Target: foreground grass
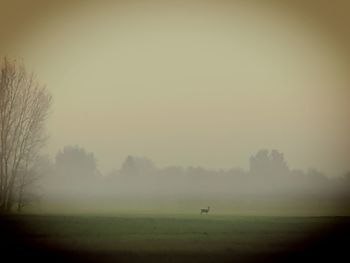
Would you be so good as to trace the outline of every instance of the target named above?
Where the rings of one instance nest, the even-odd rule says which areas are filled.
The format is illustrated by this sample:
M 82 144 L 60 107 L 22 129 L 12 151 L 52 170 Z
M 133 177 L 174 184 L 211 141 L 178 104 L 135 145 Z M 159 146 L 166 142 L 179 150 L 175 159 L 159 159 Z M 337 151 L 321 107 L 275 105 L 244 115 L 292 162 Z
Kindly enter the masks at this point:
M 334 233 L 334 229 L 348 229 L 350 220 L 346 217 L 268 217 L 197 215 L 189 215 L 173 214 L 165 215 L 149 214 L 131 215 L 125 214 L 120 216 L 96 215 L 20 215 L 1 218 L 1 224 L 9 229 L 15 227 L 17 231 L 17 237 L 36 248 L 68 253 L 77 254 L 79 260 L 99 262 L 117 262 L 121 261 L 130 262 L 153 262 L 157 261 L 168 262 L 197 262 L 201 261 L 210 262 L 231 261 L 235 258 L 236 262 L 251 261 L 258 261 L 275 256 L 291 255 L 304 250 L 322 240 L 329 240 L 329 234 Z M 332 244 L 328 244 L 329 250 Z

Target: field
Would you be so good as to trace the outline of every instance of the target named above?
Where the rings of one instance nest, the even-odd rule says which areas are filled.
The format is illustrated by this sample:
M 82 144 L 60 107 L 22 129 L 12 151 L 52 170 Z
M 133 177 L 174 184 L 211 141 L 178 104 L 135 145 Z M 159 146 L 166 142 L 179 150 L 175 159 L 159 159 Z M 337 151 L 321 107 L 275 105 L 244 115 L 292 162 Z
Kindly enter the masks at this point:
M 204 262 L 292 262 L 307 259 L 314 263 L 316 259 L 326 259 L 332 261 L 344 254 L 350 237 L 350 221 L 348 217 L 271 217 L 220 215 L 202 215 L 170 214 L 166 215 L 150 214 L 124 214 L 118 215 L 22 215 L 4 216 L 0 218 L 2 236 L 0 245 L 9 256 L 15 260 L 32 259 L 37 261 L 52 262 Z

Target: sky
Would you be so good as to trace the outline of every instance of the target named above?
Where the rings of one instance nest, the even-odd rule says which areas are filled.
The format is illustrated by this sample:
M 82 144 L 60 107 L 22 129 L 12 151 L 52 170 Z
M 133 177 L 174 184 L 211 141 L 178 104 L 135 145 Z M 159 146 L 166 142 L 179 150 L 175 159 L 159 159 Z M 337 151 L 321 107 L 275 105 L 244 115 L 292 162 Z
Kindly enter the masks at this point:
M 170 165 L 199 166 L 216 169 L 238 167 L 247 168 L 249 157 L 262 148 L 277 149 L 283 152 L 291 168 L 317 168 L 330 175 L 339 175 L 350 169 L 350 73 L 350 31 L 348 27 L 350 6 L 344 1 L 310 1 L 306 4 L 296 1 L 264 1 L 146 1 L 34 1 L 0 0 L 0 55 L 21 60 L 51 92 L 54 100 L 47 126 L 50 137 L 44 151 L 54 157 L 55 153 L 66 145 L 80 145 L 96 155 L 100 169 L 104 172 L 119 168 L 127 155 L 147 156 L 161 167 Z

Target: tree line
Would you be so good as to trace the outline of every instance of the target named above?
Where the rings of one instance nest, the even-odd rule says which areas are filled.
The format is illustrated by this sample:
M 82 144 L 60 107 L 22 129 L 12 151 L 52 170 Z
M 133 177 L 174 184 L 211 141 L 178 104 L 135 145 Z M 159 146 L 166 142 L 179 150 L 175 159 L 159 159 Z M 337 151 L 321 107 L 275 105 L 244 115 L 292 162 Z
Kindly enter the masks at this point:
M 172 193 L 178 195 L 227 195 L 231 196 L 245 194 L 255 195 L 281 193 L 285 195 L 315 194 L 324 196 L 334 194 L 347 193 L 350 182 L 350 175 L 346 174 L 338 177 L 328 177 L 320 171 L 315 169 L 302 170 L 289 168 L 288 164 L 283 155 L 280 151 L 263 149 L 250 156 L 248 169 L 235 168 L 229 169 L 206 169 L 202 167 L 193 167 L 171 166 L 159 168 L 153 161 L 145 157 L 127 155 L 120 168 L 104 174 L 99 171 L 95 155 L 79 146 L 67 146 L 58 152 L 54 161 L 47 161 L 50 165 L 50 176 L 46 177 L 46 186 L 48 186 L 48 193 L 95 194 L 101 195 L 136 194 L 168 194 Z

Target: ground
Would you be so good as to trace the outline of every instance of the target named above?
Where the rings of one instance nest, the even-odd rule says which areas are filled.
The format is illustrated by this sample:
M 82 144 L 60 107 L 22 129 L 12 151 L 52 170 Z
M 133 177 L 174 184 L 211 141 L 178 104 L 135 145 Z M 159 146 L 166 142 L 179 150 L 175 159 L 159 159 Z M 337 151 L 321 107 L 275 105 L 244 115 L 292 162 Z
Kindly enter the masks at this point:
M 86 215 L 22 215 L 2 216 L 0 220 L 2 233 L 1 246 L 13 260 L 32 259 L 37 261 L 52 262 L 192 262 L 262 262 L 299 261 L 306 258 L 312 262 L 316 259 L 326 259 L 330 262 L 344 254 L 350 235 L 350 217 L 275 217 L 253 216 L 217 215 L 192 215 L 172 214 L 164 215 L 152 214 Z

